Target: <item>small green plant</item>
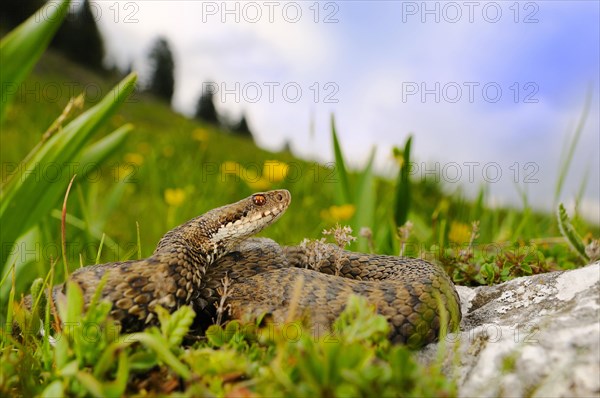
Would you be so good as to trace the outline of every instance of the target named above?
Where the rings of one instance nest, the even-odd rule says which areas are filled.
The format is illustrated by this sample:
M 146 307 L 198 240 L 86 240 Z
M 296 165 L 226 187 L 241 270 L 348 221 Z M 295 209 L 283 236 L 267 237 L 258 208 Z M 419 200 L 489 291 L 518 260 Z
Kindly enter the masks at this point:
M 258 391 L 261 395 L 308 396 L 407 396 L 415 395 L 448 396 L 455 396 L 455 382 L 433 368 L 417 364 L 407 347 L 391 345 L 387 339 L 389 326 L 383 317 L 375 313 L 374 309 L 362 298 L 351 296 L 346 309 L 335 323 L 334 332 L 317 333 L 313 330 L 297 328 L 298 332 L 290 338 L 289 325 L 277 325 L 264 343 L 275 346 L 275 357 L 259 375 L 257 382 Z
M 504 282 L 513 278 L 546 272 L 556 268 L 551 259 L 547 259 L 543 252 L 535 244 L 527 245 L 519 243 L 478 247 L 475 242 L 479 235 L 480 222 L 473 222 L 468 244 L 463 246 L 445 248 L 439 259 L 455 282 L 464 285 L 491 285 Z
M 186 305 L 170 315 L 166 310 L 158 310 L 160 326 L 148 328 L 143 332 L 122 335 L 109 316 L 111 304 L 100 300 L 99 288 L 85 311 L 81 289 L 75 283 L 69 283 L 64 300 L 58 302 L 58 317 L 52 321 L 53 329 L 47 328 L 43 336 L 36 332 L 25 334 L 26 324 L 38 315 L 15 304 L 14 310 L 23 315 L 16 317 L 18 328 L 1 334 L 3 359 L 0 369 L 0 393 L 4 395 L 77 396 L 122 396 L 142 388 L 153 394 L 224 395 L 257 394 L 261 396 L 309 395 L 326 396 L 392 396 L 419 395 L 456 396 L 456 381 L 448 378 L 441 372 L 439 364 L 425 366 L 417 363 L 408 348 L 391 345 L 387 338 L 389 327 L 385 319 L 361 297 L 351 296 L 345 310 L 335 323 L 333 331 L 307 329 L 302 323 L 290 320 L 284 324 L 230 322 L 225 325 L 213 325 L 206 331 L 206 338 L 187 347 L 184 341 L 194 317 L 194 311 Z M 50 312 L 51 303 L 46 300 L 45 311 Z
M 501 283 L 517 277 L 526 276 L 547 272 L 557 268 L 552 262 L 545 258 L 544 254 L 533 246 L 521 246 L 517 244 L 512 247 L 503 249 L 499 252 L 491 255 L 481 254 L 456 254 L 450 250 L 442 261 L 451 272 L 454 282 L 465 285 L 491 285 Z
M 58 396 L 120 396 L 125 393 L 132 373 L 146 372 L 157 366 L 165 366 L 180 377 L 186 380 L 191 376 L 190 370 L 177 358 L 182 353 L 181 344 L 194 318 L 194 311 L 186 306 L 171 314 L 159 310 L 160 328 L 152 327 L 143 332 L 125 335 L 119 333 L 120 329 L 109 317 L 111 303 L 100 300 L 100 293 L 106 282 L 105 277 L 100 283 L 88 307 L 84 312 L 82 291 L 76 283 L 68 282 L 66 297 L 57 299 L 58 315 L 53 322 L 54 330 L 46 326 L 43 336 L 38 335 L 38 329 L 30 327 L 38 315 L 16 304 L 11 309 L 19 316 L 15 317 L 16 329 L 2 331 L 2 350 L 8 352 L 14 346 L 21 348 L 15 354 L 8 356 L 0 378 L 7 378 L 2 391 L 7 394 L 18 391 L 25 395 Z M 46 301 L 46 313 L 50 313 L 50 301 Z
M 585 244 L 584 244 L 582 239 L 576 231 L 572 224 L 570 219 L 563 204 L 561 202 L 558 207 L 557 214 L 557 220 L 561 234 L 565 238 L 573 252 L 577 254 L 584 263 L 590 262 L 590 258 L 586 252 Z

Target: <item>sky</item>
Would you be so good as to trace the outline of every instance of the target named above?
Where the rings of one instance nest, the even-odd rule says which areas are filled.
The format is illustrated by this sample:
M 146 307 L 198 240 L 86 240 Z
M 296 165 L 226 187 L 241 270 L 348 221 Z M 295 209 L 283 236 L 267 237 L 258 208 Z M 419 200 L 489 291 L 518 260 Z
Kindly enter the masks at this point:
M 148 77 L 148 52 L 159 35 L 168 39 L 174 55 L 176 86 L 172 105 L 179 113 L 193 114 L 198 97 L 209 81 L 214 83 L 217 110 L 237 118 L 244 111 L 259 146 L 278 151 L 288 142 L 296 156 L 325 163 L 333 160 L 329 122 L 333 113 L 344 152 L 351 167 L 363 167 L 372 146 L 377 148 L 376 165 L 378 172 L 389 175 L 395 171 L 390 149 L 404 144 L 408 135 L 413 134 L 413 179 L 432 179 L 436 171 L 450 193 L 459 187 L 472 196 L 486 183 L 492 205 L 521 205 L 520 191 L 526 192 L 531 206 L 551 210 L 562 157 L 589 100 L 589 110 L 560 199 L 571 205 L 582 184 L 586 185 L 580 209 L 590 220 L 600 223 L 600 3 L 596 1 L 459 1 L 455 2 L 419 1 L 263 1 L 153 1 L 98 1 L 93 3 L 100 29 L 105 37 L 106 62 L 125 69 L 131 64 L 144 77 Z

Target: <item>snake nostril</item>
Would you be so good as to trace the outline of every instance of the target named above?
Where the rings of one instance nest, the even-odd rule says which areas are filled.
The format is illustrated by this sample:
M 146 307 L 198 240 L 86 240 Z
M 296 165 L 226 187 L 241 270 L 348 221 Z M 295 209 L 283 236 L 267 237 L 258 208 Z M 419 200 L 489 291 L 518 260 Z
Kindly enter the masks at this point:
M 277 200 L 280 201 L 284 200 L 283 199 L 283 195 L 282 194 L 278 194 L 277 196 Z

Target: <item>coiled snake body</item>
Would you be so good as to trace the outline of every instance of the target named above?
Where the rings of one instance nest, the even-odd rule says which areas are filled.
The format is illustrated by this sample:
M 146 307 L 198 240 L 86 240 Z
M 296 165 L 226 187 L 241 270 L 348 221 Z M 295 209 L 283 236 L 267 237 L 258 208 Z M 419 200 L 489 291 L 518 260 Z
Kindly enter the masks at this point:
M 226 299 L 232 318 L 253 318 L 268 312 L 276 323 L 287 321 L 290 304 L 293 300 L 299 314 L 307 314 L 313 326 L 330 326 L 343 309 L 350 294 L 363 295 L 387 319 L 391 327 L 390 340 L 418 346 L 436 340 L 441 327 L 456 330 L 461 318 L 459 299 L 452 282 L 441 268 L 423 260 L 388 256 L 363 254 L 342 250 L 333 245 L 323 245 L 318 253 L 304 246 L 281 247 L 270 239 L 249 238 L 278 219 L 290 205 L 291 195 L 286 189 L 255 194 L 235 203 L 212 210 L 168 232 L 160 241 L 152 257 L 142 260 L 94 265 L 79 269 L 69 277 L 82 288 L 86 304 L 90 301 L 100 280 L 108 273 L 102 297 L 112 302 L 111 316 L 120 323 L 124 331 L 140 330 L 156 321 L 154 309 L 157 304 L 172 312 L 182 305 L 192 304 L 197 313 L 211 313 L 220 297 L 218 291 L 225 274 L 233 284 Z M 59 286 L 54 291 L 55 298 L 65 287 Z M 301 291 L 292 299 L 295 288 Z

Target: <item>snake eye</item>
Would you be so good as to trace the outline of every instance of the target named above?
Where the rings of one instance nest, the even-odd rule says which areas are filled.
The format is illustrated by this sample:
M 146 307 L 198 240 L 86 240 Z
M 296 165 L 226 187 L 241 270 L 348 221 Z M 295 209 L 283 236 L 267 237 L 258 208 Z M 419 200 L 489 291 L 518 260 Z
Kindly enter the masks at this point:
M 263 206 L 266 202 L 266 198 L 264 195 L 260 194 L 255 194 L 257 195 L 253 195 L 253 203 L 257 206 Z

